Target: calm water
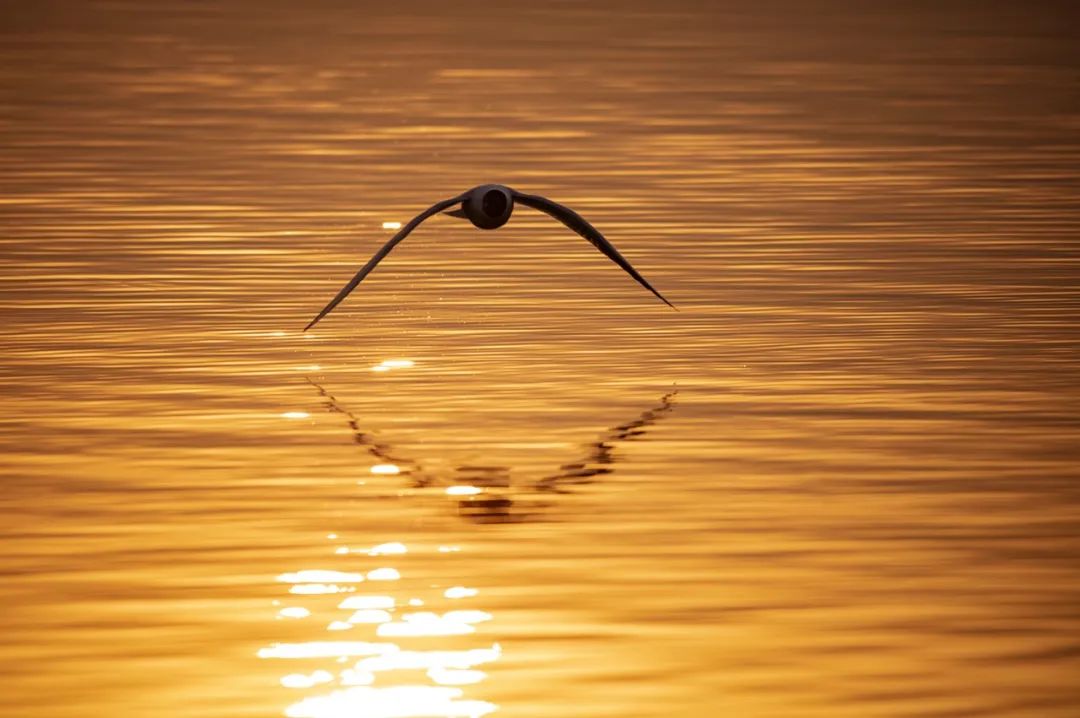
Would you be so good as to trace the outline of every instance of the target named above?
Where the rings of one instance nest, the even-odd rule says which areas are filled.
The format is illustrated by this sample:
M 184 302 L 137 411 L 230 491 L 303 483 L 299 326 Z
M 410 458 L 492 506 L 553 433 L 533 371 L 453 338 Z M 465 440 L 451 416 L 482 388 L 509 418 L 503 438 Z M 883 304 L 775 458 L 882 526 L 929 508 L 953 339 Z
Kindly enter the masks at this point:
M 4 319 L 1 435 L 4 715 L 388 717 L 451 716 L 1076 716 L 1080 710 L 1080 494 L 1077 477 L 1080 64 L 1067 5 L 941 4 L 721 3 L 330 3 L 115 2 L 5 3 L 0 58 L 0 294 Z M 594 222 L 681 311 L 667 309 L 579 238 L 525 207 L 497 233 L 438 216 L 413 235 L 337 310 L 306 336 L 298 331 L 392 232 L 381 227 L 488 180 L 564 200 Z

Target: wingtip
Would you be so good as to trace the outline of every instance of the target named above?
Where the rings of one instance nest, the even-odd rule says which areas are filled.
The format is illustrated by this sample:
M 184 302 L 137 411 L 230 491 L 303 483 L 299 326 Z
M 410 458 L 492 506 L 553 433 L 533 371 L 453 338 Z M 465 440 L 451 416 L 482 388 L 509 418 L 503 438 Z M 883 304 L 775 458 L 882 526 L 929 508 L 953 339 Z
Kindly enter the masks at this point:
M 668 300 L 661 294 L 652 287 L 646 283 L 647 288 L 658 298 L 668 306 L 676 311 L 679 311 L 678 307 Z
M 313 319 L 305 326 L 302 333 L 305 333 L 322 320 L 335 307 L 339 300 L 339 298 L 335 298 L 333 302 L 325 308 Z

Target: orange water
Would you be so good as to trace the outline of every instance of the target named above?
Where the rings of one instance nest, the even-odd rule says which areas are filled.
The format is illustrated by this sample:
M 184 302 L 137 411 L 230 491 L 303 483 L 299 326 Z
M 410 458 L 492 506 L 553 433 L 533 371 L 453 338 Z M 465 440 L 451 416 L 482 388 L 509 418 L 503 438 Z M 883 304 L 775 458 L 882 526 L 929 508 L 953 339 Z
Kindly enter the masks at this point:
M 5 716 L 572 716 L 1075 716 L 1080 705 L 1078 433 L 1078 55 L 1065 5 L 1013 10 L 989 3 L 927 3 L 914 8 L 824 3 L 313 3 L 66 3 L 6 7 L 0 49 L 0 230 L 4 408 L 0 422 Z M 526 207 L 494 233 L 442 216 L 428 221 L 312 333 L 298 331 L 400 223 L 435 201 L 490 180 L 554 197 L 588 217 L 680 311 L 669 310 L 579 238 Z

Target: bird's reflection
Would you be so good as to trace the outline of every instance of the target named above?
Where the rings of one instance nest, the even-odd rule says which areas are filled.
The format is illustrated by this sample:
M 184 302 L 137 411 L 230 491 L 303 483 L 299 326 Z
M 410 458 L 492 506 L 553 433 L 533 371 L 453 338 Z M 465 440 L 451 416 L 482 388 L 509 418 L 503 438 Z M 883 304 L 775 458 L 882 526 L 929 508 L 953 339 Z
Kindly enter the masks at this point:
M 588 446 L 586 455 L 579 461 L 562 465 L 558 472 L 542 479 L 534 485 L 538 490 L 548 492 L 567 492 L 567 486 L 588 483 L 596 476 L 611 473 L 616 460 L 613 452 L 617 442 L 633 440 L 646 434 L 648 429 L 673 409 L 677 390 L 673 390 L 660 398 L 656 406 L 643 412 L 635 419 L 611 428 Z
M 511 478 L 511 467 L 500 466 L 460 465 L 447 475 L 439 475 L 425 470 L 419 461 L 403 455 L 386 442 L 377 440 L 373 433 L 363 430 L 357 417 L 319 383 L 308 377 L 308 382 L 320 393 L 327 410 L 345 416 L 356 443 L 381 464 L 394 467 L 396 473 L 405 477 L 412 488 L 444 487 L 446 495 L 456 502 L 457 511 L 464 519 L 478 523 L 508 523 L 536 518 L 542 505 L 539 501 L 528 501 L 527 497 L 572 492 L 572 487 L 592 482 L 596 477 L 612 473 L 618 460 L 616 450 L 619 443 L 637 439 L 645 435 L 651 427 L 673 410 L 677 389 L 664 394 L 655 406 L 640 413 L 636 418 L 608 429 L 595 440 L 585 445 L 585 451 L 579 460 L 561 465 L 556 472 L 524 485 L 515 485 Z
M 399 454 L 389 445 L 376 439 L 374 435 L 361 429 L 359 419 L 333 395 L 322 386 L 309 377 L 307 381 L 317 390 L 324 400 L 323 404 L 329 412 L 343 415 L 354 437 L 354 441 L 383 466 L 391 466 L 396 469 L 392 472 L 407 478 L 414 488 L 423 488 L 434 483 L 433 477 L 423 471 L 419 463 Z

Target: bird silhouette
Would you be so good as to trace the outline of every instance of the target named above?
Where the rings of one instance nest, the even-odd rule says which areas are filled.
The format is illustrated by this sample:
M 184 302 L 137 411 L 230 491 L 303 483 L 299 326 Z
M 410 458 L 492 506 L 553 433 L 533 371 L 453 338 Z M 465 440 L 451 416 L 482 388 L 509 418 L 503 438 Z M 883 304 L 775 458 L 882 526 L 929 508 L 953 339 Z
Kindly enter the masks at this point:
M 509 220 L 516 202 L 548 214 L 584 238 L 667 305 L 676 307 L 651 286 L 600 232 L 572 209 L 543 197 L 519 192 L 503 185 L 488 184 L 478 186 L 459 195 L 436 203 L 412 219 L 375 253 L 372 257 L 303 330 L 307 331 L 337 306 L 394 248 L 425 220 L 441 212 L 457 218 L 467 219 L 478 228 L 487 230 L 498 229 Z

